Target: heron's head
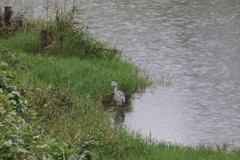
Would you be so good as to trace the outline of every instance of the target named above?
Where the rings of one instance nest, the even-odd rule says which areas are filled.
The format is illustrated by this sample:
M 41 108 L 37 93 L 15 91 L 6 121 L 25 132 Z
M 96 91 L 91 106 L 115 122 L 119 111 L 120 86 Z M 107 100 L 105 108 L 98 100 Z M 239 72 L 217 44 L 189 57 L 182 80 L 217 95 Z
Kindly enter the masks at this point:
M 111 84 L 111 86 L 116 87 L 117 85 L 117 84 L 114 80 Z

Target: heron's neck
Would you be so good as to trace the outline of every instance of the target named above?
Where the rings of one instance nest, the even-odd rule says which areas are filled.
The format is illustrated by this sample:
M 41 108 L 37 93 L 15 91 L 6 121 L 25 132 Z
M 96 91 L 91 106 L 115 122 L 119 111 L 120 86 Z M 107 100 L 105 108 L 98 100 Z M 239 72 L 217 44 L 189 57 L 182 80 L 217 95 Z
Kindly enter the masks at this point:
M 117 91 L 117 86 L 114 86 L 114 92 Z

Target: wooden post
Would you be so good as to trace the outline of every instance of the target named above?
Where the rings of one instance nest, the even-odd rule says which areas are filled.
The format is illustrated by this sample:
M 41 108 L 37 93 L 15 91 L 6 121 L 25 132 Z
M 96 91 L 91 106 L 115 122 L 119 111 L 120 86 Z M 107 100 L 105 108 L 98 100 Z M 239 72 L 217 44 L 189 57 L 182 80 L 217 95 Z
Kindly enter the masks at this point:
M 18 18 L 18 19 L 13 20 L 12 25 L 11 23 L 11 28 L 12 32 L 16 32 L 20 30 L 22 28 L 23 24 L 23 19 Z
M 0 6 L 0 31 L 3 26 L 3 16 L 2 11 Z
M 48 30 L 44 29 L 38 29 L 36 32 L 37 39 L 39 40 L 41 48 L 43 49 L 52 43 L 53 37 L 52 32 Z
M 3 27 L 2 14 L 1 16 L 0 14 L 0 31 Z
M 15 22 L 16 24 L 20 29 L 23 25 L 23 19 L 16 19 Z
M 10 26 L 11 24 L 10 20 L 12 15 L 12 7 L 8 6 L 5 6 L 4 17 L 4 22 L 6 26 Z

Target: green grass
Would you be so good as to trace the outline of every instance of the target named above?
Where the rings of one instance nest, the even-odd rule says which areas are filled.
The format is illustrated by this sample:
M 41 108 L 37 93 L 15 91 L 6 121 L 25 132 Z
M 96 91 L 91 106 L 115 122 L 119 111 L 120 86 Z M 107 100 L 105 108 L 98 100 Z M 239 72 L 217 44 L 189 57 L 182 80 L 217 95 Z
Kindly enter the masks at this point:
M 97 99 L 103 100 L 111 94 L 113 89 L 110 85 L 113 80 L 117 81 L 121 90 L 122 90 L 129 96 L 135 91 L 136 91 L 138 87 L 145 86 L 148 82 L 146 78 L 143 78 L 138 75 L 138 69 L 127 61 L 121 60 L 118 58 L 113 59 L 109 61 L 102 59 L 89 59 L 69 58 L 55 57 L 33 56 L 25 56 L 24 59 L 25 62 L 31 62 L 29 68 L 29 74 L 33 81 L 41 81 L 47 84 L 52 84 L 56 86 L 69 89 L 73 96 L 85 95 L 89 95 Z
M 11 37 L 8 39 L 0 38 L 0 45 L 6 45 L 9 50 L 14 51 L 20 51 L 24 52 L 31 53 L 35 54 L 40 52 L 40 50 L 38 42 L 35 36 L 35 31 L 32 29 L 26 29 L 25 31 L 17 33 L 17 34 L 12 37 Z
M 24 52 L 29 54 L 21 57 L 24 59 L 22 59 L 28 66 L 31 79 L 36 82 L 41 81 L 48 84 L 52 84 L 59 87 L 63 87 L 69 89 L 74 96 L 86 94 L 98 99 L 105 100 L 112 92 L 112 87 L 109 86 L 112 81 L 117 81 L 120 88 L 129 96 L 136 90 L 145 86 L 149 81 L 145 78 L 139 76 L 139 70 L 127 60 L 121 59 L 116 49 L 110 49 L 108 54 L 107 51 L 100 52 L 101 56 L 92 57 L 93 55 L 83 58 L 83 55 L 88 54 L 88 50 L 86 53 L 86 47 L 82 50 L 79 48 L 74 48 L 74 44 L 78 46 L 75 42 L 70 45 L 65 45 L 72 41 L 78 41 L 78 39 L 67 41 L 63 48 L 69 51 L 74 50 L 74 54 L 66 54 L 56 52 L 54 55 L 59 55 L 57 56 L 46 56 L 51 53 L 41 53 L 38 42 L 36 39 L 34 30 L 27 29 L 23 32 L 19 33 L 8 39 L 0 39 L 0 45 L 6 45 L 9 50 L 15 52 Z M 91 37 L 88 43 L 99 43 Z M 98 46 L 101 50 L 101 45 Z M 106 45 L 102 45 L 103 48 Z
M 88 44 L 82 49 L 69 45 L 70 51 L 74 50 L 74 54 L 68 54 L 58 53 L 52 54 L 57 56 L 47 56 L 48 53 L 35 54 L 40 52 L 36 39 L 34 37 L 34 31 L 25 30 L 25 32 L 19 33 L 12 37 L 0 40 L 0 44 L 5 44 L 11 52 L 16 52 L 16 56 L 20 57 L 15 68 L 19 81 L 19 86 L 23 86 L 30 89 L 26 96 L 29 100 L 37 105 L 38 111 L 43 111 L 42 114 L 49 114 L 50 111 L 56 111 L 45 117 L 44 121 L 40 121 L 41 125 L 45 127 L 47 135 L 55 138 L 59 141 L 69 144 L 73 147 L 79 144 L 83 144 L 87 141 L 93 141 L 87 145 L 87 149 L 98 159 L 111 160 L 109 159 L 120 160 L 159 160 L 157 159 L 176 160 L 197 159 L 201 160 L 216 159 L 216 160 L 227 159 L 239 160 L 240 154 L 240 150 L 227 150 L 227 148 L 222 147 L 217 148 L 200 146 L 194 147 L 188 147 L 154 142 L 150 139 L 143 138 L 140 134 L 131 132 L 130 130 L 115 126 L 110 123 L 108 114 L 104 110 L 103 101 L 110 105 L 112 93 L 112 89 L 110 85 L 111 81 L 117 81 L 120 89 L 126 93 L 128 97 L 138 89 L 147 85 L 150 81 L 145 77 L 139 76 L 138 69 L 128 61 L 124 60 L 116 53 L 112 54 L 108 54 L 106 50 L 100 55 L 92 55 L 88 56 L 89 52 L 87 46 L 95 46 L 95 44 Z M 69 91 L 67 92 L 60 90 L 57 95 L 59 100 L 55 100 L 56 96 L 52 96 L 53 103 L 43 103 L 44 99 L 53 93 L 51 89 L 55 87 Z M 66 95 L 71 96 L 71 100 L 66 102 Z M 60 113 L 61 107 L 66 107 L 64 113 Z M 40 88 L 40 92 L 36 91 L 36 88 Z M 95 43 L 92 40 L 87 43 Z M 62 50 L 55 50 L 57 52 Z

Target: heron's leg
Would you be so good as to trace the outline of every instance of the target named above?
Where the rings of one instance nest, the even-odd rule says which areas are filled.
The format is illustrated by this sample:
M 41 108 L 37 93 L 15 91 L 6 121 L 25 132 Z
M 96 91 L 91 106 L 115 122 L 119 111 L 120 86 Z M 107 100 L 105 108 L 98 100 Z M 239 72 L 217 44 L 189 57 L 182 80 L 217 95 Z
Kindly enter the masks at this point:
M 116 107 L 119 111 L 120 108 L 118 104 L 116 104 Z

